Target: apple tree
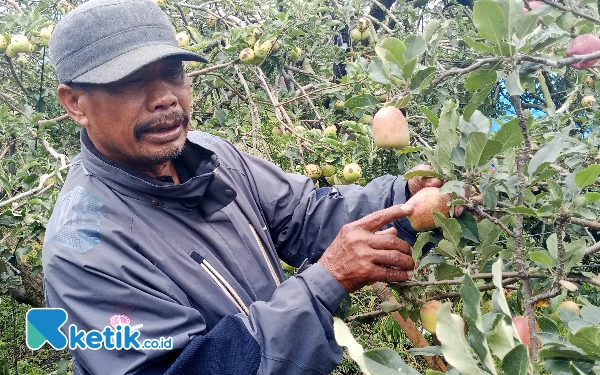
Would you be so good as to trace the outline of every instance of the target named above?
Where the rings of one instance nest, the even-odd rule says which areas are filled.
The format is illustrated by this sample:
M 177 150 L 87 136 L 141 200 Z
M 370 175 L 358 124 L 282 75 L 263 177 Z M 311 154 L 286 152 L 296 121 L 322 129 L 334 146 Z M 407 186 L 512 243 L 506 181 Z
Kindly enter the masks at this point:
M 596 117 L 596 63 L 600 57 L 600 18 L 595 1 L 455 0 L 239 0 L 186 1 L 156 0 L 172 21 L 180 46 L 207 56 L 210 64 L 187 63 L 194 96 L 191 126 L 229 139 L 243 150 L 272 161 L 291 173 L 306 173 L 319 186 L 363 184 L 382 174 L 441 178 L 445 184 L 426 199 L 414 197 L 419 208 L 410 222 L 424 224 L 412 252 L 418 266 L 409 282 L 371 285 L 367 311 L 363 292 L 346 301 L 335 321 L 336 337 L 364 374 L 422 373 L 481 374 L 594 374 L 600 355 L 599 286 L 596 252 L 600 251 L 598 135 L 600 122 Z M 54 24 L 77 4 L 68 2 L 5 0 L 0 7 L 0 182 L 0 291 L 30 305 L 42 307 L 40 253 L 45 228 L 60 187 L 79 148 L 78 129 L 67 117 L 56 99 L 56 76 L 48 60 L 46 45 Z M 375 326 L 402 339 L 401 345 L 365 349 L 353 337 L 365 342 L 364 329 Z M 465 208 L 461 216 L 453 216 L 452 206 Z

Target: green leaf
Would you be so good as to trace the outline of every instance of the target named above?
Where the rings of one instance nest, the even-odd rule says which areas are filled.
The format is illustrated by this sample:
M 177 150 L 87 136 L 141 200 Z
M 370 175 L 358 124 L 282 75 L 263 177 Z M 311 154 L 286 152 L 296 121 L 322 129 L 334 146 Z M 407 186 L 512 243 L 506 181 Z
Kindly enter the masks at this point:
M 466 37 L 464 40 L 468 45 L 476 51 L 478 52 L 487 53 L 494 53 L 494 49 L 493 47 L 480 42 L 476 41 L 471 38 Z
M 415 243 L 412 248 L 412 253 L 413 261 L 415 261 L 415 264 L 421 258 L 422 254 L 423 247 L 430 241 L 431 233 L 432 232 L 421 232 L 423 233 L 419 233 L 418 237 Z
M 403 178 L 407 181 L 412 178 L 419 176 L 428 177 L 432 177 L 442 179 L 446 178 L 445 177 L 445 176 L 436 172 L 423 170 L 415 170 L 404 174 Z
M 345 103 L 345 107 L 350 109 L 354 112 L 360 109 L 371 109 L 375 107 L 379 103 L 376 97 L 372 95 L 368 94 L 361 95 L 355 96 L 349 99 Z
M 464 85 L 465 89 L 469 91 L 476 91 L 482 88 L 486 85 L 492 83 L 496 83 L 497 79 L 497 73 L 494 67 L 483 67 L 478 69 L 477 69 L 468 74 L 467 78 Z
M 338 345 L 346 347 L 349 355 L 358 365 L 361 370 L 367 375 L 372 375 L 368 369 L 365 362 L 364 349 L 356 340 L 353 336 L 348 326 L 340 319 L 334 316 L 333 323 L 335 339 Z
M 448 240 L 458 249 L 460 240 L 462 234 L 462 229 L 460 225 L 456 219 L 452 218 L 447 218 L 442 214 L 438 212 L 433 212 L 433 216 L 435 224 L 438 228 L 442 229 L 444 237 Z
M 482 248 L 479 253 L 480 255 L 479 266 L 482 267 L 484 266 L 486 262 L 501 251 L 503 250 L 500 246 L 496 245 L 489 245 L 487 246 Z
M 418 106 L 419 109 L 432 124 L 435 129 L 438 125 L 439 120 L 437 116 L 427 107 L 423 106 Z
M 463 374 L 476 375 L 486 375 L 478 366 L 477 363 L 473 358 L 471 354 L 471 350 L 466 339 L 464 332 L 464 321 L 457 315 L 451 313 L 451 303 L 444 303 L 438 312 L 438 320 L 436 330 L 436 334 L 442 345 L 442 351 L 447 362 Z
M 530 161 L 528 167 L 528 172 L 531 177 L 544 162 L 553 163 L 558 157 L 565 148 L 572 147 L 572 144 L 561 139 L 557 137 L 551 141 L 544 145 L 540 150 L 536 152 L 532 159 Z
M 454 279 L 463 275 L 464 273 L 462 269 L 456 266 L 445 263 L 443 263 L 436 266 L 434 275 L 436 280 L 450 280 Z
M 494 305 L 498 306 L 503 313 L 508 316 L 512 316 L 505 297 L 503 292 L 504 290 L 502 283 L 502 279 L 503 263 L 501 257 L 492 265 L 493 283 L 496 288 L 493 295 Z
M 498 3 L 493 0 L 479 0 L 474 3 L 473 12 L 473 22 L 480 36 L 497 45 L 501 44 L 508 34 L 508 28 L 504 12 Z
M 538 251 L 533 251 L 529 253 L 529 256 L 531 261 L 536 262 L 543 264 L 549 268 L 552 267 L 553 262 L 551 256 L 544 252 Z
M 458 250 L 456 246 L 451 242 L 445 239 L 442 239 L 438 244 L 434 251 L 443 256 L 447 258 L 457 258 L 458 256 Z
M 369 78 L 374 81 L 385 85 L 389 85 L 390 81 L 388 77 L 383 68 L 382 60 L 377 57 L 373 57 L 371 62 L 369 65 L 368 70 L 369 74 Z
M 378 348 L 365 351 L 364 354 L 367 360 L 366 361 L 367 367 L 373 375 L 401 374 L 416 375 L 420 375 L 418 372 L 405 363 L 397 352 L 389 348 Z M 388 370 L 394 371 L 389 373 Z
M 586 199 L 589 203 L 594 203 L 600 201 L 600 193 L 596 192 L 586 192 L 584 195 Z
M 408 36 L 404 41 L 404 43 L 406 50 L 404 53 L 403 60 L 408 61 L 413 59 L 417 59 L 427 50 L 427 46 L 425 41 L 421 35 L 413 35 Z
M 480 236 L 481 242 L 479 247 L 482 248 L 494 244 L 497 240 L 502 232 L 502 229 L 497 225 L 492 222 L 488 219 L 482 219 L 478 224 L 478 229 Z
M 521 129 L 518 123 L 518 119 L 515 118 L 503 124 L 501 128 L 497 131 L 493 139 L 501 143 L 502 147 L 500 153 L 510 148 L 516 147 L 520 147 L 524 141 L 524 137 Z
M 444 355 L 440 347 L 436 346 L 428 346 L 420 348 L 416 347 L 415 347 L 408 350 L 409 353 L 414 356 L 440 356 Z
M 515 340 L 513 334 L 514 330 L 510 324 L 509 326 L 503 318 L 497 324 L 494 330 L 488 337 L 488 343 L 492 352 L 496 356 L 501 360 L 503 360 L 507 354 L 511 352 L 515 346 Z M 494 290 L 494 294 L 498 293 Z M 503 295 L 502 291 L 499 293 Z
M 476 243 L 479 243 L 479 236 L 477 222 L 475 218 L 469 213 L 465 212 L 457 219 L 462 228 L 462 237 L 466 239 L 470 240 Z
M 515 95 L 519 96 L 523 94 L 525 92 L 521 85 L 520 81 L 520 77 L 517 70 L 515 69 L 505 79 L 505 85 L 508 92 L 511 96 Z
M 410 60 L 406 62 L 402 69 L 402 76 L 407 79 L 411 78 L 417 63 L 417 59 L 416 58 Z
M 549 253 L 552 257 L 552 258 L 556 260 L 557 259 L 558 245 L 557 235 L 556 233 L 552 233 L 546 240 L 546 246 Z
M 600 165 L 594 164 L 589 166 L 585 169 L 576 173 L 575 176 L 575 181 L 578 187 L 581 189 L 584 187 L 595 183 L 600 173 Z
M 402 306 L 396 303 L 389 301 L 383 301 L 379 306 L 380 309 L 385 312 L 388 313 L 395 311 L 401 308 Z
M 482 89 L 474 94 L 468 104 L 465 108 L 463 112 L 463 118 L 468 121 L 476 110 L 477 110 L 483 101 L 487 98 L 490 93 L 491 89 L 497 84 L 494 82 L 492 82 L 483 87 Z
M 401 68 L 404 64 L 404 59 L 403 55 L 406 50 L 404 43 L 400 39 L 392 37 L 388 37 L 380 41 L 375 48 L 377 55 L 383 60 L 391 62 L 395 64 Z
M 465 168 L 474 169 L 480 166 L 487 165 L 493 157 L 499 153 L 502 148 L 502 143 L 492 140 L 487 140 L 487 134 L 477 132 L 473 132 L 469 134 L 466 152 Z
M 534 210 L 528 207 L 522 206 L 517 206 L 515 207 L 511 207 L 504 209 L 508 212 L 516 214 L 521 214 L 525 216 L 536 217 L 537 217 L 537 212 Z
M 595 360 L 600 360 L 600 328 L 591 326 L 592 327 L 585 327 L 581 328 L 574 333 L 569 333 L 569 341 L 574 345 L 580 348 L 587 354 L 594 357 Z
M 519 344 L 508 353 L 507 353 L 502 362 L 502 368 L 505 374 L 516 375 L 526 375 L 529 364 L 528 348 L 523 344 Z
M 600 307 L 592 305 L 586 305 L 581 308 L 580 313 L 581 318 L 585 319 L 586 320 L 595 326 L 600 326 Z
M 439 124 L 436 130 L 436 138 L 438 142 L 436 146 L 435 155 L 439 166 L 445 174 L 453 175 L 454 170 L 454 166 L 451 160 L 452 158 L 452 151 L 459 143 L 459 136 L 457 132 L 459 121 L 459 117 L 456 108 L 456 103 L 449 101 L 444 104 L 440 118 Z

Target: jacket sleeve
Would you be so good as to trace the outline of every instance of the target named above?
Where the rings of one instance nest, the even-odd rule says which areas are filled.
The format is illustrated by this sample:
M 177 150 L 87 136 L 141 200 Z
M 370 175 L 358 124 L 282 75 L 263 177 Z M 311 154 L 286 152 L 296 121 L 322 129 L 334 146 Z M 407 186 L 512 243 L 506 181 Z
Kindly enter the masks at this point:
M 346 294 L 340 284 L 320 265 L 313 265 L 300 274 L 285 281 L 276 290 L 270 301 L 251 303 L 249 316 L 241 314 L 225 317 L 209 331 L 200 312 L 191 306 L 170 279 L 162 274 L 135 251 L 135 239 L 108 221 L 104 219 L 99 243 L 82 253 L 55 243 L 50 235 L 43 248 L 44 259 L 45 295 L 48 307 L 66 309 L 69 318 L 61 329 L 66 335 L 71 324 L 76 325 L 78 330 L 103 330 L 115 314 L 127 315 L 131 320 L 131 326 L 143 324 L 140 330 L 140 340 L 172 337 L 172 348 L 168 350 L 131 349 L 127 350 L 92 350 L 79 348 L 71 351 L 80 374 L 129 374 L 170 375 L 231 374 L 236 375 L 259 374 L 328 374 L 341 359 L 341 349 L 335 342 L 331 323 L 332 314 Z
M 409 194 L 406 181 L 401 177 L 386 175 L 374 179 L 363 187 L 355 184 L 321 188 L 316 188 L 311 179 L 304 175 L 287 173 L 274 164 L 249 154 L 243 153 L 248 173 L 255 186 L 254 192 L 260 202 L 260 206 L 281 259 L 292 266 L 299 267 L 306 259 L 310 263 L 316 262 L 338 233 L 342 226 L 375 211 L 406 202 Z M 398 230 L 398 237 L 406 241 L 412 246 L 416 240 L 416 232 L 405 217 L 391 224 Z

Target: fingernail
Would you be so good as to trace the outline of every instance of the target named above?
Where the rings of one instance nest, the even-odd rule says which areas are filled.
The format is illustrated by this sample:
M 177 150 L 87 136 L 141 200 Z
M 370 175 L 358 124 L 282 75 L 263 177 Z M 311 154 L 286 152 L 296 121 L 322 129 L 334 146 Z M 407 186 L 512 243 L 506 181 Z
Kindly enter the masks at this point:
M 407 274 L 408 278 L 412 278 L 414 273 L 413 271 L 407 271 Z

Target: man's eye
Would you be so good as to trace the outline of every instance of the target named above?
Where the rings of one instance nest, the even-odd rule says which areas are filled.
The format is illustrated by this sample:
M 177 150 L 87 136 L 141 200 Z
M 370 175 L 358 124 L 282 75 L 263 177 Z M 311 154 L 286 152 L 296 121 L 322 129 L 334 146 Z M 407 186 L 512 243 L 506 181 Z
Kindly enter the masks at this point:
M 181 76 L 183 74 L 183 70 L 181 69 L 176 69 L 178 70 L 174 70 L 168 71 L 166 72 L 166 76 L 172 78 L 177 78 Z
M 142 83 L 143 81 L 143 79 L 139 78 L 138 79 L 134 79 L 128 80 L 123 82 L 124 85 L 132 86 L 134 85 L 138 85 Z

